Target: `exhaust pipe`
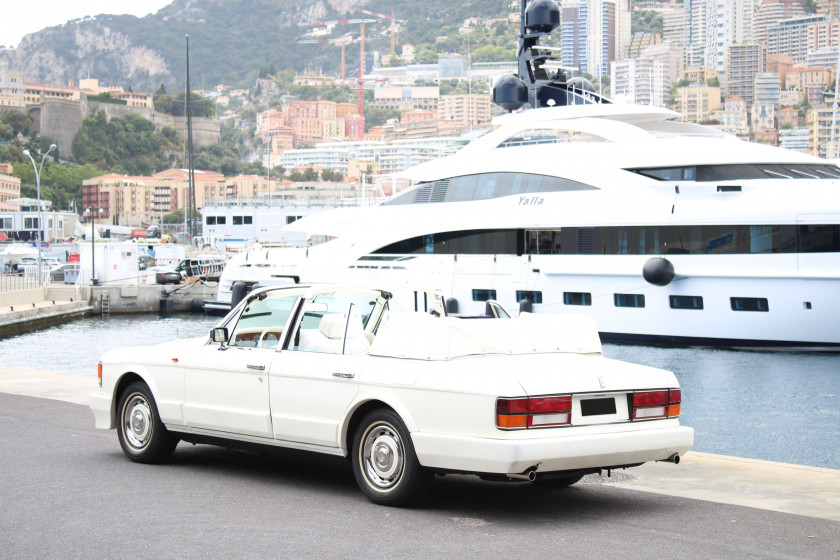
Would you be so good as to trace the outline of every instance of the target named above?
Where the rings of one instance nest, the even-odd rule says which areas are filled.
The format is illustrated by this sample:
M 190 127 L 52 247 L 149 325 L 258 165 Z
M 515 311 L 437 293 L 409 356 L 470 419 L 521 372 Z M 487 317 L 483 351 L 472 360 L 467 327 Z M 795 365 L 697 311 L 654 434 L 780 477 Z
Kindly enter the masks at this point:
M 679 464 L 681 459 L 678 453 L 675 453 L 666 459 L 659 461 L 660 462 L 670 462 L 675 464 Z
M 505 475 L 507 477 L 511 479 L 522 480 L 526 480 L 532 482 L 536 479 L 536 467 L 532 467 L 521 473 L 509 473 Z

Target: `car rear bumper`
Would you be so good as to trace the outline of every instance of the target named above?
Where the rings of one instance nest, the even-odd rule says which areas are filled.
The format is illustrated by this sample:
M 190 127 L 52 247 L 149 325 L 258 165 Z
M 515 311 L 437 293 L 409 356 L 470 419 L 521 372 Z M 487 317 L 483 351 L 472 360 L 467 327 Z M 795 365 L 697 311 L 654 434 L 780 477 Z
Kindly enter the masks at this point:
M 427 467 L 466 472 L 498 474 L 521 473 L 539 464 L 538 473 L 628 465 L 668 459 L 676 454 L 683 455 L 692 447 L 695 431 L 690 427 L 674 426 L 665 428 L 532 439 L 496 439 L 464 437 L 413 432 L 412 439 L 420 464 Z

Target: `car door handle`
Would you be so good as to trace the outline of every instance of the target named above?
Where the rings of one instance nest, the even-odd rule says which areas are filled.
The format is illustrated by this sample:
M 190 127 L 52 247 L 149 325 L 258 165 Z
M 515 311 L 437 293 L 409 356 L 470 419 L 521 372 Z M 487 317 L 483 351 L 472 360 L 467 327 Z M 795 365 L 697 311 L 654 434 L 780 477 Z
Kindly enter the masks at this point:
M 247 364 L 246 366 L 248 369 L 261 371 L 265 369 L 265 365 L 261 365 Z
M 351 379 L 355 377 L 355 373 L 353 373 L 332 372 L 332 376 L 336 377 L 341 378 Z

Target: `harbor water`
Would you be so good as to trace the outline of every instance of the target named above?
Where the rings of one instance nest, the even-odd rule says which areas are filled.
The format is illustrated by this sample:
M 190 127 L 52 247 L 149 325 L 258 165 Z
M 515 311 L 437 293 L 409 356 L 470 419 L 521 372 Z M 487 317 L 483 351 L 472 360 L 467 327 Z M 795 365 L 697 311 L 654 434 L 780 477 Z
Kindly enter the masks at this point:
M 682 388 L 682 423 L 695 429 L 695 450 L 712 453 L 838 469 L 840 465 L 840 355 L 816 353 L 782 353 L 686 348 L 668 348 L 606 344 L 603 353 L 608 357 L 668 369 L 676 373 Z M 153 344 L 177 338 L 204 337 L 219 319 L 195 314 L 182 314 L 170 316 L 137 315 L 82 319 L 40 331 L 0 340 L 0 365 L 14 366 L 93 376 L 99 356 L 107 350 L 121 347 Z

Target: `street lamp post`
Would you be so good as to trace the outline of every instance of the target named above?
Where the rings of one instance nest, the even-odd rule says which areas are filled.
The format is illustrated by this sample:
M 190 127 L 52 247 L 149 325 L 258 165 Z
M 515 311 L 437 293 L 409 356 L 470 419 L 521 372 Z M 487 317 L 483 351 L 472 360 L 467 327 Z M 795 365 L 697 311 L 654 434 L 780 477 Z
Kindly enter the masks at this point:
M 100 215 L 103 211 L 102 207 L 98 209 L 90 207 L 85 210 L 85 214 L 89 214 L 91 221 L 91 265 L 92 269 L 91 280 L 91 285 L 96 285 L 95 272 L 95 228 L 96 210 Z
M 24 150 L 22 153 L 28 157 L 32 163 L 35 174 L 36 182 L 36 191 L 38 203 L 38 224 L 37 247 L 37 276 L 39 285 L 41 285 L 42 275 L 42 252 L 41 250 L 43 225 L 42 214 L 42 207 L 40 193 L 40 177 L 41 171 L 45 158 L 51 151 L 57 147 L 56 144 L 51 144 L 46 152 L 42 156 L 40 163 L 37 167 L 33 158 L 29 150 Z

